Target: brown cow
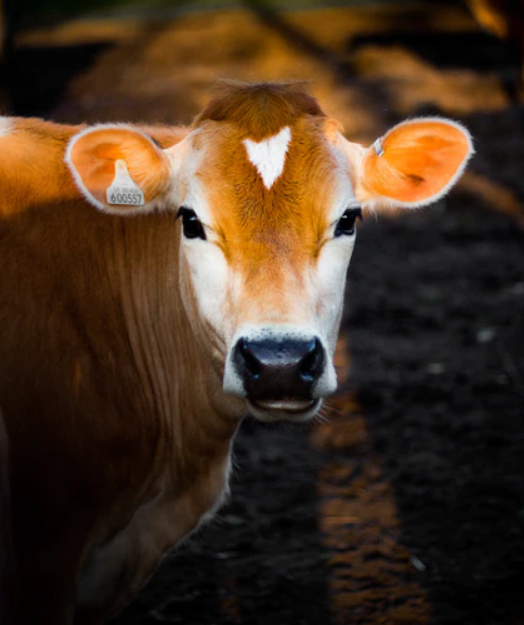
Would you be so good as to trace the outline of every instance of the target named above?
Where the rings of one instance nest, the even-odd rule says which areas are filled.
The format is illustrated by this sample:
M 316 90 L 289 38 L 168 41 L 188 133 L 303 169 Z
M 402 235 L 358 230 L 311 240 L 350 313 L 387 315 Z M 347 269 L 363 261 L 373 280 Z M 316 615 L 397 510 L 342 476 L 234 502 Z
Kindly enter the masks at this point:
M 23 596 L 20 621 L 25 624 L 99 623 L 125 605 L 153 572 L 161 556 L 214 512 L 227 493 L 232 440 L 241 418 L 250 412 L 264 421 L 311 419 L 337 384 L 332 359 L 342 307 L 345 275 L 355 240 L 355 222 L 362 212 L 384 207 L 419 207 L 439 199 L 457 180 L 473 150 L 468 132 L 457 123 L 440 119 L 416 119 L 398 125 L 368 149 L 343 139 L 339 127 L 299 85 L 227 85 L 190 128 L 153 128 L 116 125 L 71 128 L 37 120 L 2 119 L 0 143 L 0 245 L 3 253 L 0 277 L 0 401 L 9 435 L 16 562 Z

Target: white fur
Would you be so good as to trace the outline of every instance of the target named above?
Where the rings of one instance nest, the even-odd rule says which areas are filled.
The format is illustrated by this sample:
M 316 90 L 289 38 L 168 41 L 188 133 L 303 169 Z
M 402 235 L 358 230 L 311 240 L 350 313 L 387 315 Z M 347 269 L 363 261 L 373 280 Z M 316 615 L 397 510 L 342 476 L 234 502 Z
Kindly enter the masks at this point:
M 192 149 L 176 167 L 180 187 L 178 200 L 180 205 L 193 209 L 204 227 L 207 240 L 185 238 L 182 233 L 180 243 L 180 257 L 187 262 L 194 294 L 197 304 L 199 317 L 209 324 L 221 341 L 227 342 L 232 332 L 230 326 L 231 321 L 227 315 L 228 303 L 232 301 L 238 301 L 238 280 L 228 263 L 221 246 L 221 242 L 214 229 L 215 224 L 212 210 L 204 187 L 197 173 L 201 163 L 202 154 Z M 190 304 L 186 302 L 188 309 Z
M 0 137 L 6 136 L 10 134 L 13 130 L 14 124 L 13 125 L 13 120 L 11 118 L 2 116 L 1 118 L 0 116 Z
M 186 179 L 196 173 L 201 163 L 202 152 L 195 149 L 193 143 L 194 137 L 201 133 L 201 129 L 195 129 L 187 135 L 180 141 L 169 148 L 165 149 L 164 153 L 169 159 L 174 179 L 177 184 L 176 186 L 177 198 L 181 197 L 178 187 L 182 173 Z M 181 203 L 178 198 L 176 203 Z
M 335 349 L 339 328 L 343 304 L 347 269 L 352 255 L 357 234 L 340 236 L 327 241 L 322 248 L 313 274 L 311 278 L 316 300 L 318 304 L 317 311 L 318 325 L 322 330 L 329 351 L 333 354 Z
M 313 268 L 309 277 L 309 290 L 313 295 L 315 303 L 315 324 L 330 357 L 334 355 L 343 307 L 346 275 L 355 244 L 356 234 L 348 235 L 334 236 L 337 224 L 346 209 L 358 206 L 349 173 L 345 168 L 340 167 L 334 192 L 331 211 L 330 228 L 326 235 L 326 239 L 320 251 L 316 264 Z M 339 164 L 343 163 L 343 155 L 337 150 L 333 148 L 333 153 Z M 317 388 L 317 392 L 323 391 L 327 394 L 331 392 L 328 385 L 325 389 Z M 334 368 L 332 374 L 336 386 Z
M 204 224 L 212 224 L 212 216 L 204 192 L 198 178 L 197 173 L 202 164 L 203 151 L 194 149 L 193 138 L 200 133 L 200 128 L 193 131 L 178 143 L 164 151 L 170 163 L 172 175 L 172 184 L 170 201 L 171 205 L 178 207 L 183 206 L 197 210 L 199 218 Z
M 233 296 L 236 282 L 235 278 L 221 248 L 211 240 L 204 240 L 196 239 L 188 240 L 182 235 L 181 244 L 183 252 L 188 263 L 193 287 L 198 306 L 199 316 L 207 322 L 221 339 L 227 340 L 229 319 L 225 318 L 228 307 L 228 300 L 238 298 Z
M 246 138 L 243 142 L 246 148 L 249 160 L 257 169 L 263 181 L 266 188 L 270 189 L 273 184 L 283 172 L 286 156 L 291 138 L 291 132 L 290 128 L 286 126 L 277 134 L 260 142 L 256 142 Z

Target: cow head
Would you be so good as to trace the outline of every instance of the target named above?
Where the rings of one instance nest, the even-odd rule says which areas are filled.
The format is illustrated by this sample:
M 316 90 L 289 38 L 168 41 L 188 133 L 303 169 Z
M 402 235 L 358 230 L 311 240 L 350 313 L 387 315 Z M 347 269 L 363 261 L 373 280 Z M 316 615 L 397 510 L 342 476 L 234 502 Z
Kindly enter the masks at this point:
M 307 419 L 316 413 L 323 398 L 335 390 L 336 378 L 332 359 L 342 310 L 345 276 L 355 242 L 357 223 L 364 213 L 386 207 L 417 208 L 435 201 L 445 194 L 459 178 L 473 150 L 468 131 L 453 121 L 430 118 L 414 119 L 396 126 L 369 148 L 345 140 L 336 121 L 324 115 L 315 100 L 294 85 L 228 85 L 199 117 L 183 140 L 164 151 L 140 129 L 124 126 L 93 126 L 73 137 L 65 157 L 86 200 L 103 211 L 122 214 L 168 210 L 177 216 L 180 251 L 179 278 L 184 304 L 195 331 L 223 378 L 223 391 L 243 398 L 252 414 L 266 420 L 282 418 Z

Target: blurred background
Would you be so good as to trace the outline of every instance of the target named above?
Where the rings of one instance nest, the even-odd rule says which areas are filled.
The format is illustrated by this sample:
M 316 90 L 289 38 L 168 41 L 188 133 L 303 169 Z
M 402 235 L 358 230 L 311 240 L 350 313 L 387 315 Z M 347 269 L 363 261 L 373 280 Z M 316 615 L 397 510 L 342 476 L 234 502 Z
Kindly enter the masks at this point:
M 441 114 L 462 121 L 473 133 L 477 152 L 466 175 L 450 195 L 433 207 L 408 214 L 367 218 L 360 229 L 348 281 L 346 309 L 337 354 L 339 392 L 326 406 L 324 420 L 310 427 L 285 426 L 269 427 L 247 420 L 236 441 L 232 500 L 211 524 L 181 549 L 167 558 L 142 594 L 114 621 L 116 625 L 147 623 L 295 625 L 299 624 L 524 625 L 524 116 L 523 101 L 524 0 L 411 1 L 205 0 L 178 2 L 174 0 L 4 0 L 0 108 L 4 114 L 38 116 L 63 122 L 140 121 L 186 125 L 203 106 L 215 81 L 223 76 L 247 80 L 305 78 L 324 109 L 343 123 L 348 139 L 368 144 L 405 117 Z

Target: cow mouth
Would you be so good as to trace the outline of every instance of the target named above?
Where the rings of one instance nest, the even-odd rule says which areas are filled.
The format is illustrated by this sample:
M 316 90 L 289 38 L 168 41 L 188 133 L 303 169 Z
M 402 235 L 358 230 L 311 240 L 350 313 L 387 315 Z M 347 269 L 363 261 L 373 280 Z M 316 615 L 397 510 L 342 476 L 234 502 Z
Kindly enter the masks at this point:
M 294 400 L 290 399 L 282 400 L 257 400 L 247 399 L 247 404 L 251 414 L 262 421 L 276 421 L 280 420 L 299 421 L 306 421 L 312 418 L 318 412 L 322 399 Z

